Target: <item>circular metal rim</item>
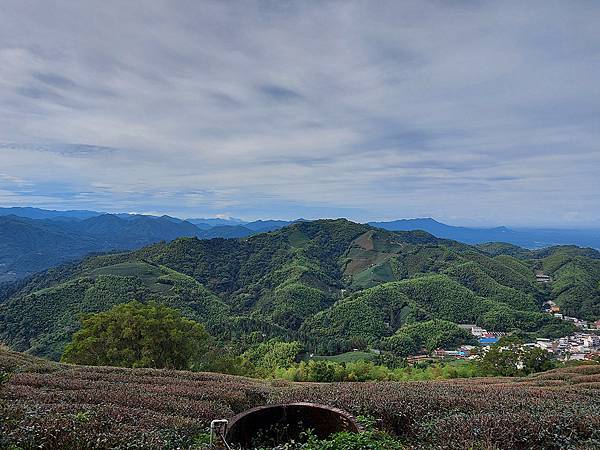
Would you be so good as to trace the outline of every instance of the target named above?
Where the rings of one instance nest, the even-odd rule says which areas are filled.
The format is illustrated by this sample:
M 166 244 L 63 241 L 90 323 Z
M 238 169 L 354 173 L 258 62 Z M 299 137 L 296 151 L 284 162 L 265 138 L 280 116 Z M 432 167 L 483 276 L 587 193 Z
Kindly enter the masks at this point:
M 251 408 L 236 415 L 229 419 L 227 426 L 226 436 L 228 436 L 230 430 L 238 421 L 247 416 L 256 412 L 271 409 L 286 407 L 302 407 L 315 408 L 332 412 L 342 416 L 351 423 L 356 430 L 356 432 L 361 432 L 365 430 L 357 421 L 355 417 L 347 411 L 334 407 L 326 405 L 308 402 L 295 402 L 291 403 L 283 403 L 263 405 Z

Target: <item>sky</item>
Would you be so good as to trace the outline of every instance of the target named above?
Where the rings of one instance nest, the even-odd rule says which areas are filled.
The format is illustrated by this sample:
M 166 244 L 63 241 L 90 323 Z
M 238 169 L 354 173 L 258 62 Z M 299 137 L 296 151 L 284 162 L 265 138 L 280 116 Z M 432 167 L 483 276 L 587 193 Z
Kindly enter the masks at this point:
M 185 217 L 297 218 L 342 217 L 360 221 L 430 216 L 450 224 L 579 227 L 600 227 L 600 2 L 594 0 L 562 1 L 231 1 L 125 0 L 119 1 L 1 0 L 0 5 L 0 205 L 163 214 Z

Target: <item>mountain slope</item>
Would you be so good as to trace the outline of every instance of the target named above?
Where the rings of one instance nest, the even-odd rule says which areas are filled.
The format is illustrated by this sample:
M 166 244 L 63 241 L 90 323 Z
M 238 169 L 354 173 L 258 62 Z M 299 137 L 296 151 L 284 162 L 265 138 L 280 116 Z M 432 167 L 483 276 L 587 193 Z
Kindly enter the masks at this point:
M 43 221 L 28 219 L 10 215 L 0 217 L 0 281 L 9 281 L 82 256 L 95 250 L 104 250 L 103 246 L 93 236 L 83 236 L 78 233 L 65 231 L 60 225 Z
M 569 330 L 559 320 L 541 312 L 541 303 L 552 296 L 558 300 L 568 289 L 555 293 L 534 281 L 534 269 L 551 264 L 559 286 L 571 286 L 584 276 L 590 281 L 587 297 L 571 301 L 573 310 L 594 319 L 599 301 L 592 288 L 600 281 L 595 254 L 582 249 L 528 254 L 532 258 L 520 259 L 500 254 L 488 255 L 475 247 L 435 237 L 425 232 L 391 232 L 340 219 L 297 223 L 279 230 L 241 239 L 217 239 L 179 238 L 171 242 L 163 242 L 131 252 L 90 257 L 79 263 L 54 269 L 32 278 L 0 305 L 0 340 L 19 350 L 57 357 L 78 326 L 78 314 L 107 309 L 114 304 L 136 299 L 141 301 L 158 300 L 181 309 L 186 315 L 205 324 L 211 333 L 223 341 L 236 340 L 255 332 L 268 336 L 302 340 L 308 349 L 329 352 L 335 352 L 372 345 L 410 323 L 439 319 L 460 323 L 475 323 L 497 331 L 520 329 L 527 332 L 556 333 Z
M 152 243 L 164 240 L 171 240 L 183 236 L 197 236 L 202 234 L 201 230 L 188 222 L 176 220 L 167 217 L 135 216 L 121 218 L 114 215 L 104 214 L 81 220 L 31 219 L 9 215 L 0 217 L 0 281 L 8 281 L 21 278 L 68 261 L 76 260 L 90 253 L 139 248 Z
M 241 238 L 281 228 L 289 223 L 284 221 L 256 221 L 243 226 L 236 220 L 212 219 L 197 219 L 197 224 L 168 216 L 153 216 L 134 214 L 106 214 L 89 211 L 55 211 L 32 208 L 0 208 L 0 279 L 0 283 L 19 279 L 65 262 L 78 259 L 90 253 L 135 249 L 160 241 L 170 241 L 179 237 L 198 237 L 203 239 L 222 238 Z
M 552 282 L 543 289 L 546 298 L 555 302 L 564 314 L 588 320 L 597 320 L 600 316 L 600 252 L 594 249 L 571 246 L 559 246 L 537 250 L 529 251 L 522 249 L 518 253 L 520 260 L 507 256 L 515 253 L 514 249 L 504 246 L 502 247 L 507 254 L 503 254 L 500 247 L 494 246 L 493 253 L 498 255 L 493 259 L 501 260 L 503 264 L 512 266 L 516 272 L 526 270 L 523 263 L 528 258 L 535 270 L 551 277 Z

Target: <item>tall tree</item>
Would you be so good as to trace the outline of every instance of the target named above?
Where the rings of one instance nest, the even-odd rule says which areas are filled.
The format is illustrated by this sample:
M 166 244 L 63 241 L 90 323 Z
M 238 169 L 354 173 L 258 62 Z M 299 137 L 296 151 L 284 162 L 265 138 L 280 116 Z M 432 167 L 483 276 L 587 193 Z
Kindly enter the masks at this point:
M 85 316 L 82 320 L 82 328 L 74 334 L 72 342 L 68 345 L 62 357 L 62 362 L 91 365 L 108 365 L 126 367 L 144 367 L 186 369 L 199 360 L 206 351 L 209 337 L 203 326 L 182 316 L 179 311 L 157 303 L 142 304 L 136 301 L 118 305 L 107 311 Z

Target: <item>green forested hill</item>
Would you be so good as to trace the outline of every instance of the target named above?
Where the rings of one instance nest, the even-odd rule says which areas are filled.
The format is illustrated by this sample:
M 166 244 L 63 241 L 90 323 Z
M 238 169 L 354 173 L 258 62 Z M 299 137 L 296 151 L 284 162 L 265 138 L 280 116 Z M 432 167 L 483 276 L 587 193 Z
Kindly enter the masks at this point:
M 209 332 L 222 341 L 242 339 L 255 332 L 266 337 L 301 340 L 308 350 L 331 353 L 378 345 L 383 340 L 402 332 L 409 325 L 426 321 L 437 326 L 414 329 L 437 329 L 439 319 L 456 323 L 476 323 L 497 331 L 520 330 L 550 335 L 559 332 L 564 324 L 541 311 L 542 301 L 552 298 L 575 316 L 590 318 L 600 317 L 599 307 L 600 255 L 596 252 L 572 247 L 533 252 L 511 246 L 495 245 L 474 247 L 438 238 L 421 231 L 391 232 L 343 220 L 322 220 L 311 222 L 300 222 L 280 230 L 242 239 L 211 239 L 181 238 L 171 242 L 156 244 L 137 251 L 88 258 L 77 264 L 57 268 L 31 278 L 0 304 L 0 339 L 15 349 L 58 358 L 78 325 L 81 313 L 105 310 L 116 304 L 134 299 L 142 301 L 157 300 L 181 309 L 185 315 L 205 324 Z M 545 270 L 555 279 L 549 288 L 536 284 L 534 270 Z
M 600 317 L 600 252 L 590 249 L 584 249 L 572 246 L 562 246 L 535 252 L 540 258 L 536 263 L 544 272 L 552 277 L 553 281 L 550 285 L 550 298 L 559 305 L 564 313 L 587 319 L 596 319 Z

